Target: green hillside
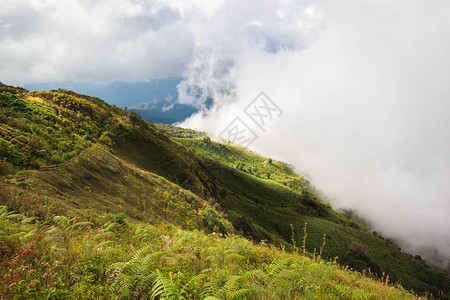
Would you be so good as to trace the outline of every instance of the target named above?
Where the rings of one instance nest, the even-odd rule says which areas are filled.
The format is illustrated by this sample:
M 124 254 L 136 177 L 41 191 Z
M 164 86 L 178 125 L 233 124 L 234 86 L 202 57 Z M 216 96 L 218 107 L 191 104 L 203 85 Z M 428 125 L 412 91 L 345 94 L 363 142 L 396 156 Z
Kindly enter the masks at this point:
M 379 275 L 388 274 L 392 282 L 396 282 L 420 292 L 433 291 L 433 295 L 439 293 L 438 285 L 448 293 L 450 282 L 447 274 L 430 267 L 418 256 L 413 256 L 402 251 L 389 240 L 367 231 L 364 225 L 334 212 L 329 205 L 323 202 L 305 178 L 295 174 L 288 165 L 256 154 L 244 148 L 212 142 L 206 139 L 192 139 L 180 138 L 176 140 L 191 149 L 213 167 L 209 168 L 211 174 L 226 191 L 221 203 L 229 215 L 234 227 L 246 236 L 258 240 L 280 241 L 290 243 L 292 235 L 291 223 L 294 227 L 294 232 L 302 239 L 304 223 L 307 222 L 308 236 L 307 250 L 312 253 L 319 250 L 325 233 L 327 246 L 324 251 L 324 255 L 329 258 L 336 257 L 338 262 L 358 270 L 368 270 Z
M 196 299 L 208 297 L 212 299 L 289 299 L 298 298 L 385 299 L 414 297 L 403 289 L 446 299 L 449 292 L 450 282 L 448 275 L 405 253 L 383 238 L 366 231 L 364 225 L 336 212 L 320 198 L 306 179 L 295 174 L 289 165 L 266 158 L 239 147 L 213 142 L 203 134 L 166 125 L 157 127 L 144 121 L 137 115 L 107 104 L 102 100 L 68 91 L 31 92 L 0 84 L 0 206 L 0 255 L 1 259 L 0 294 L 2 298 L 65 298 L 82 299 L 123 297 L 129 299 Z M 365 271 L 368 276 L 351 270 Z

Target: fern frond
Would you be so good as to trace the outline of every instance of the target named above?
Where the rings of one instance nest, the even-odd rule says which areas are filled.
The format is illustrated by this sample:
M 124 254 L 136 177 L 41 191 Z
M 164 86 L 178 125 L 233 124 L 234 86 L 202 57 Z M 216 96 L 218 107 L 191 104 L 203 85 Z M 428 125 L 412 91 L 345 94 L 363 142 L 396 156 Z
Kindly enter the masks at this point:
M 227 296 L 228 299 L 247 299 L 247 296 L 253 292 L 252 290 L 248 288 L 243 288 L 245 289 L 241 289 L 228 293 Z
M 53 220 L 56 225 L 61 228 L 67 228 L 71 222 L 75 221 L 77 219 L 75 218 L 71 219 L 65 216 L 57 216 L 53 217 Z
M 132 293 L 132 288 L 134 283 L 133 279 L 129 276 L 125 274 L 122 273 L 117 276 L 116 280 L 117 284 L 117 288 L 121 295 L 122 300 L 123 299 L 128 299 L 131 297 Z
M 91 222 L 77 222 L 67 228 L 70 230 L 75 230 L 80 228 L 81 227 L 88 227 L 93 225 L 93 223 Z
M 1 205 L 0 208 L 0 219 L 3 215 L 3 214 L 8 212 L 8 207 L 5 205 Z
M 218 285 L 213 283 L 214 282 L 207 282 L 203 287 L 203 291 L 202 295 L 207 298 L 210 297 L 216 298 L 217 297 L 213 296 L 218 294 Z
M 182 296 L 186 293 L 187 289 L 187 288 L 196 283 L 199 284 L 200 280 L 201 280 L 207 277 L 206 276 L 205 274 L 198 274 L 192 278 L 181 288 L 180 293 L 181 298 L 185 298 Z
M 95 241 L 96 240 L 105 239 L 110 239 L 114 237 L 115 237 L 115 233 L 111 231 L 105 231 L 101 230 L 99 233 L 94 236 Z
M 246 257 L 243 256 L 234 252 L 232 253 L 228 253 L 230 254 L 225 255 L 224 259 L 225 263 L 229 264 L 230 263 L 236 262 L 237 263 L 246 261 Z
M 153 287 L 151 293 L 151 299 L 165 299 L 163 300 L 170 299 L 176 299 L 177 297 L 177 290 L 171 278 L 163 274 L 158 270 L 157 269 L 155 278 L 153 282 Z
M 375 299 L 376 299 L 376 296 L 373 294 L 367 291 L 363 290 L 354 290 L 352 293 L 352 299 L 358 300 Z
M 243 276 L 245 280 L 252 280 L 256 279 L 259 280 L 266 281 L 267 276 L 265 272 L 259 269 L 256 270 L 254 270 L 246 272 Z
M 13 213 L 15 212 L 11 212 L 9 213 L 8 213 L 6 217 L 7 217 L 7 219 L 19 222 L 20 221 L 21 221 L 25 218 L 26 218 L 23 214 Z
M 21 223 L 24 224 L 28 224 L 32 222 L 38 218 L 36 217 L 25 217 L 22 221 L 21 219 Z
M 137 250 L 130 261 L 130 263 L 132 263 L 142 259 L 149 254 L 152 250 L 150 246 L 147 246 L 142 248 L 138 250 Z
M 331 282 L 329 282 L 327 283 L 328 289 L 330 294 L 334 294 L 334 295 L 339 297 L 339 299 L 351 299 L 352 294 L 351 290 L 347 287 L 343 286 L 339 284 L 335 284 Z
M 98 248 L 103 247 L 101 248 L 106 247 L 107 247 L 111 245 L 113 242 L 114 241 L 105 241 L 101 242 L 95 246 Z
M 243 280 L 242 276 L 238 276 L 236 275 L 229 277 L 229 278 L 225 284 L 224 287 L 226 289 L 227 293 L 231 291 L 239 289 L 241 286 L 242 278 Z
M 113 271 L 120 270 L 121 273 L 127 264 L 123 262 L 118 262 L 110 265 L 106 270 L 106 274 L 109 274 L 113 272 Z
M 229 295 L 230 295 L 234 292 L 240 290 L 242 285 L 243 277 L 241 276 L 233 275 L 235 276 L 230 276 L 225 283 L 224 286 L 218 289 L 217 294 L 218 295 L 222 297 L 230 298 Z
M 151 240 L 155 238 L 156 234 L 153 231 L 153 227 L 148 226 L 146 227 L 139 226 L 136 230 L 135 232 L 135 236 L 138 240 L 142 242 L 146 242 Z
M 273 281 L 274 278 L 280 273 L 285 270 L 287 270 L 290 265 L 292 259 L 288 258 L 287 259 L 283 259 L 275 261 L 271 264 L 266 267 L 267 275 L 265 282 L 270 285 Z
M 111 223 L 107 224 L 105 228 L 101 229 L 101 233 L 105 234 L 109 233 L 115 235 L 114 228 L 115 230 L 116 224 L 114 223 Z
M 108 247 L 108 248 L 103 249 L 102 252 L 103 255 L 114 255 L 118 256 L 121 252 L 122 254 L 122 250 L 115 248 Z

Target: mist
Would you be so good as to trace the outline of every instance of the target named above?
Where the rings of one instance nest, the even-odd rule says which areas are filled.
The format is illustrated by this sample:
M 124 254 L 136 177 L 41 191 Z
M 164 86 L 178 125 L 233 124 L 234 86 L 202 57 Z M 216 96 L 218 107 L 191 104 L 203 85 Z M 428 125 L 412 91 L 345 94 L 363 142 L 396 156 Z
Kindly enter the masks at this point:
M 185 121 L 182 126 L 208 131 L 218 139 L 221 131 L 237 116 L 256 131 L 258 138 L 248 147 L 255 151 L 293 164 L 298 173 L 308 176 L 316 187 L 326 194 L 334 207 L 354 210 L 382 235 L 393 239 L 403 250 L 420 255 L 432 263 L 446 269 L 450 266 L 450 150 L 450 100 L 450 57 L 450 3 L 443 1 L 347 1 L 258 1 L 251 5 L 241 5 L 236 1 L 229 1 L 210 10 L 201 20 L 190 24 L 196 40 L 193 58 L 184 74 L 185 80 L 179 87 L 181 102 L 195 104 L 203 108 L 202 112 Z M 263 90 L 283 111 L 282 116 L 268 121 L 265 131 L 260 131 L 244 113 L 244 109 Z M 207 99 L 213 99 L 212 108 L 204 105 Z

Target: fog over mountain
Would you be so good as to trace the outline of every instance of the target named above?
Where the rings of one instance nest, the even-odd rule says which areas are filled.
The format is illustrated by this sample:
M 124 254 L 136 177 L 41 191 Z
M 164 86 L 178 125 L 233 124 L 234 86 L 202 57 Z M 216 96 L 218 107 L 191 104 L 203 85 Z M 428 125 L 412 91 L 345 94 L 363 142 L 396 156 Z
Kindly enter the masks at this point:
M 218 137 L 231 121 L 239 116 L 259 136 L 249 147 L 254 150 L 294 164 L 298 171 L 307 174 L 337 207 L 353 209 L 383 235 L 395 239 L 403 249 L 420 254 L 435 264 L 448 268 L 450 260 L 450 188 L 448 181 L 450 174 L 450 118 L 449 86 L 450 70 L 450 5 L 447 1 L 361 0 L 334 1 L 330 0 L 226 1 L 182 0 L 123 1 L 119 0 L 81 1 L 0 0 L 0 81 L 13 84 L 62 81 L 107 83 L 117 81 L 137 82 L 159 77 L 184 76 L 178 88 L 181 103 L 192 103 L 203 110 L 181 125 L 211 132 Z M 268 121 L 264 131 L 257 127 L 244 112 L 245 108 L 263 90 L 282 110 L 283 114 Z
M 323 1 L 312 2 L 293 18 L 297 18 L 298 33 L 290 35 L 292 28 L 277 27 L 286 38 L 275 42 L 269 39 L 273 21 L 286 13 L 250 16 L 249 23 L 258 17 L 259 28 L 270 28 L 268 33 L 257 35 L 261 44 L 239 42 L 249 34 L 227 25 L 218 35 L 233 40 L 237 35 L 236 43 L 222 45 L 211 40 L 209 32 L 198 32 L 204 43 L 187 73 L 189 84 L 198 87 L 208 95 L 214 95 L 217 104 L 206 116 L 197 114 L 182 125 L 207 130 L 218 135 L 238 115 L 260 136 L 250 147 L 255 150 L 294 163 L 299 172 L 306 172 L 317 186 L 329 196 L 334 204 L 342 208 L 353 209 L 383 235 L 393 238 L 404 249 L 414 254 L 418 253 L 434 263 L 448 269 L 450 259 L 450 187 L 447 182 L 450 175 L 449 96 L 450 60 L 447 54 L 450 47 L 449 3 L 442 1 L 427 3 L 415 1 Z M 285 112 L 282 116 L 269 121 L 265 132 L 260 131 L 242 111 L 262 89 Z M 211 18 L 234 14 L 236 7 L 224 5 Z M 218 66 L 227 60 L 226 72 L 214 72 L 212 67 L 200 70 L 197 66 Z M 221 55 L 228 48 L 237 49 L 226 56 Z M 224 83 L 232 88 L 222 92 Z M 236 28 L 242 28 L 239 18 Z M 286 8 L 280 1 L 280 9 Z

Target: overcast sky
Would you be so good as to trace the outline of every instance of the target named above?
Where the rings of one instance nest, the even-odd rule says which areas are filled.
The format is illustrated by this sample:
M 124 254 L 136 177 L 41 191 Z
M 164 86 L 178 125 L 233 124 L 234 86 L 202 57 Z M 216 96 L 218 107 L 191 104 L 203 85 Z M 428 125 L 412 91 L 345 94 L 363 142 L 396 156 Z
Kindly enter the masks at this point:
M 403 248 L 443 265 L 450 263 L 450 117 L 450 17 L 450 2 L 442 0 L 429 1 L 417 0 L 246 0 L 213 1 L 209 0 L 157 0 L 153 1 L 111 0 L 0 0 L 0 81 L 11 84 L 57 81 L 143 81 L 158 77 L 182 75 L 186 78 L 179 87 L 180 101 L 201 106 L 209 97 L 214 98 L 214 107 L 184 122 L 185 126 L 207 130 L 217 136 L 237 115 L 247 121 L 243 109 L 263 89 L 285 113 L 271 122 L 264 132 L 255 129 L 259 137 L 250 147 L 259 152 L 293 163 L 298 171 L 310 176 L 314 184 L 331 198 L 335 206 L 354 209 L 368 220 L 376 230 L 396 239 Z

